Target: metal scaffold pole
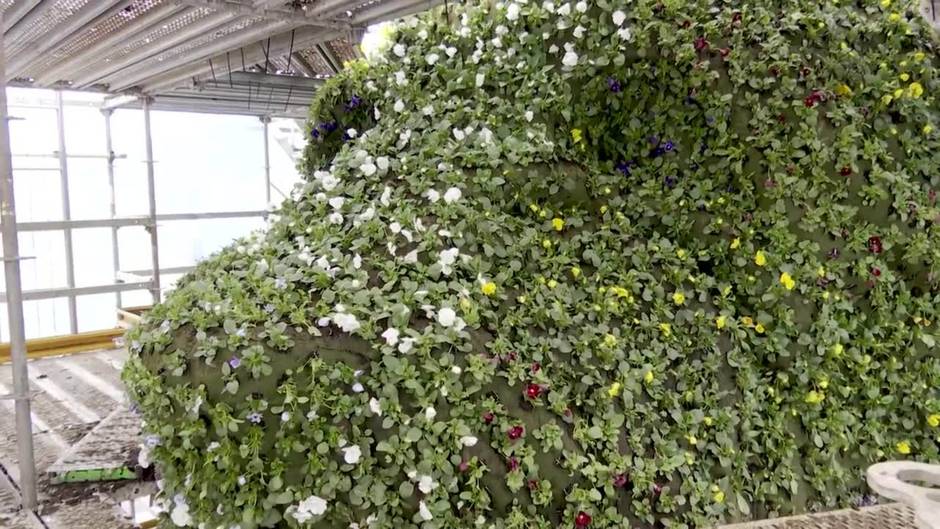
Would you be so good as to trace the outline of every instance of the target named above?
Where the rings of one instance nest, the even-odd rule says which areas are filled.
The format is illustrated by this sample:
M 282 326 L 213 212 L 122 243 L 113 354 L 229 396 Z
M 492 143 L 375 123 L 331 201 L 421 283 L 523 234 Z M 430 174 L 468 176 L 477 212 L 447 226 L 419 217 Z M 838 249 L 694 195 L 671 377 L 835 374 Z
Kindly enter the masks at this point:
M 107 169 L 110 198 L 109 207 L 111 219 L 117 219 L 116 201 L 115 174 L 114 168 L 115 156 L 113 148 L 111 121 L 113 110 L 106 108 L 103 112 L 105 123 L 105 131 L 107 158 Z M 120 270 L 120 260 L 118 236 L 118 227 L 114 225 L 111 229 L 112 253 L 112 260 L 115 279 Z M 115 293 L 117 306 L 122 307 L 122 293 L 119 291 Z
M 10 332 L 10 351 L 13 367 L 12 373 L 14 390 L 17 450 L 20 475 L 20 491 L 24 509 L 35 511 L 37 504 L 36 473 L 34 456 L 24 324 L 22 290 L 19 259 L 18 236 L 16 221 L 10 140 L 5 78 L 5 58 L 2 37 L 0 33 L 0 228 L 2 239 L 6 295 Z M 0 27 L 2 27 L 2 14 L 0 14 Z
M 264 116 L 260 118 L 263 125 L 264 143 L 264 156 L 265 178 L 265 196 L 266 198 L 265 207 L 270 207 L 271 201 L 271 170 L 270 161 L 269 138 L 269 124 L 272 119 L 268 116 Z
M 56 91 L 57 113 L 58 155 L 60 170 L 60 189 L 62 204 L 62 212 L 63 220 L 67 223 L 72 220 L 71 215 L 69 169 L 65 135 L 64 102 L 62 91 Z M 76 287 L 74 264 L 73 235 L 71 228 L 67 227 L 63 229 L 64 245 L 64 251 L 66 274 L 66 286 L 71 289 Z M 69 295 L 67 299 L 70 324 L 70 332 L 74 334 L 78 333 L 77 303 L 75 295 Z
M 148 229 L 150 234 L 152 257 L 152 272 L 151 291 L 154 304 L 160 303 L 161 299 L 159 253 L 158 238 L 155 181 L 151 126 L 151 100 L 148 96 L 143 98 L 144 127 L 148 190 L 149 214 L 151 224 Z

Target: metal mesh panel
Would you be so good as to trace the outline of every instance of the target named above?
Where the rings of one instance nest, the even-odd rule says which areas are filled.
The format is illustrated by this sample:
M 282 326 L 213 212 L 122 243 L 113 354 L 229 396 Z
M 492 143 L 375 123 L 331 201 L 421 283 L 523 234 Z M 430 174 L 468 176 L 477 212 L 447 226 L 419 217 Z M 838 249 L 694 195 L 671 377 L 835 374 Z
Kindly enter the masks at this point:
M 111 15 L 99 23 L 83 29 L 79 35 L 54 51 L 36 67 L 36 72 L 43 71 L 57 63 L 67 59 L 99 41 L 120 30 L 128 23 L 147 14 L 157 7 L 164 3 L 164 0 L 137 0 L 137 1 L 118 12 Z
M 0 13 L 1 13 L 5 12 L 7 8 L 9 8 L 12 4 L 14 0 L 0 0 Z
M 194 50 L 207 45 L 218 39 L 250 29 L 251 27 L 264 21 L 264 17 L 251 17 L 244 18 L 224 27 L 205 35 L 189 41 L 182 45 L 170 49 L 149 60 L 150 62 L 159 61 L 163 61 L 183 55 L 190 51 Z
M 887 504 L 873 507 L 797 516 L 724 526 L 719 529 L 917 529 L 913 511 L 907 506 L 900 504 Z
M 300 55 L 305 59 L 317 75 L 331 75 L 334 73 L 322 56 L 314 49 L 301 50 Z
M 104 58 L 104 62 L 109 62 L 118 60 L 139 49 L 149 46 L 157 46 L 160 40 L 166 38 L 190 25 L 203 19 L 215 13 L 209 9 L 191 9 L 167 21 L 158 28 L 135 40 L 128 43 L 110 55 Z
M 57 0 L 55 4 L 43 10 L 42 15 L 30 21 L 25 27 L 23 37 L 14 42 L 7 42 L 6 54 L 11 57 L 25 50 L 36 37 L 49 34 L 60 24 L 75 15 L 92 0 Z M 43 9 L 43 5 L 41 4 L 35 9 Z
M 354 60 L 358 58 L 357 48 L 358 44 L 349 42 L 345 39 L 338 39 L 325 44 L 334 54 L 339 59 L 341 63 Z

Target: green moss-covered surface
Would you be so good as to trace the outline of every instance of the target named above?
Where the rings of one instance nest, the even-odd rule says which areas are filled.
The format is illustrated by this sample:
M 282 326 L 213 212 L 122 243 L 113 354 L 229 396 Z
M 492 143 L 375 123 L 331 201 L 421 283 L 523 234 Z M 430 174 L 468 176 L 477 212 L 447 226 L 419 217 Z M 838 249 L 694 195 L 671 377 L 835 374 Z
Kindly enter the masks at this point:
M 940 132 L 934 40 L 910 1 L 600 1 L 594 2 L 506 2 L 441 10 L 401 23 L 381 52 L 330 80 L 312 106 L 304 168 L 309 177 L 272 217 L 267 230 L 235 242 L 190 273 L 129 337 L 131 356 L 123 377 L 146 422 L 148 451 L 161 471 L 169 526 L 367 528 L 692 527 L 849 505 L 864 497 L 863 468 L 875 461 L 903 458 L 937 462 L 940 451 L 940 363 L 934 343 L 938 334 Z

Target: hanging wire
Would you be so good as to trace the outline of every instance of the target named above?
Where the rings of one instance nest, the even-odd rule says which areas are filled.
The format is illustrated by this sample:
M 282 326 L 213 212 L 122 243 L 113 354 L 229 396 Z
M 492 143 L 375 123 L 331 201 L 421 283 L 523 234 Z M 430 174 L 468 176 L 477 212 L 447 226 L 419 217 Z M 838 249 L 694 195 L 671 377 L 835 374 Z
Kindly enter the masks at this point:
M 291 66 L 292 56 L 294 43 L 295 31 L 297 30 L 291 30 L 291 36 L 287 64 L 287 73 L 290 74 L 291 72 Z
M 232 75 L 232 70 L 230 58 L 230 52 L 227 51 L 226 54 L 227 65 L 228 71 L 228 78 L 230 86 L 230 88 L 233 88 Z
M 216 74 L 215 76 L 214 67 L 212 61 L 210 57 L 209 62 L 210 69 L 212 76 L 213 82 L 217 84 Z
M 270 37 L 267 40 L 267 48 L 262 47 L 265 56 L 264 73 L 267 74 L 268 72 L 268 68 L 270 60 L 270 55 L 269 57 L 271 40 Z

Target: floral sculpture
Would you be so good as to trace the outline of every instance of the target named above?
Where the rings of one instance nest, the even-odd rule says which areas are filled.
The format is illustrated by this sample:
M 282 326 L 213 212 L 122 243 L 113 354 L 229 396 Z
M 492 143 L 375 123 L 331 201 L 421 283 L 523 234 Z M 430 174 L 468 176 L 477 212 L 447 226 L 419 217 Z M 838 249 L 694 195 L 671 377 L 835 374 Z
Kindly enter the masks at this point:
M 940 457 L 940 360 L 936 351 L 940 271 L 940 216 L 935 189 L 940 182 L 940 116 L 933 95 L 939 86 L 932 30 L 912 2 L 889 0 L 514 1 L 437 10 L 399 24 L 383 49 L 328 82 L 312 106 L 304 165 L 308 178 L 272 216 L 266 230 L 233 243 L 190 273 L 129 337 L 131 356 L 123 376 L 145 422 L 148 455 L 159 465 L 168 524 L 206 528 L 687 528 L 844 506 L 866 498 L 864 467 L 889 458 L 935 461 Z

